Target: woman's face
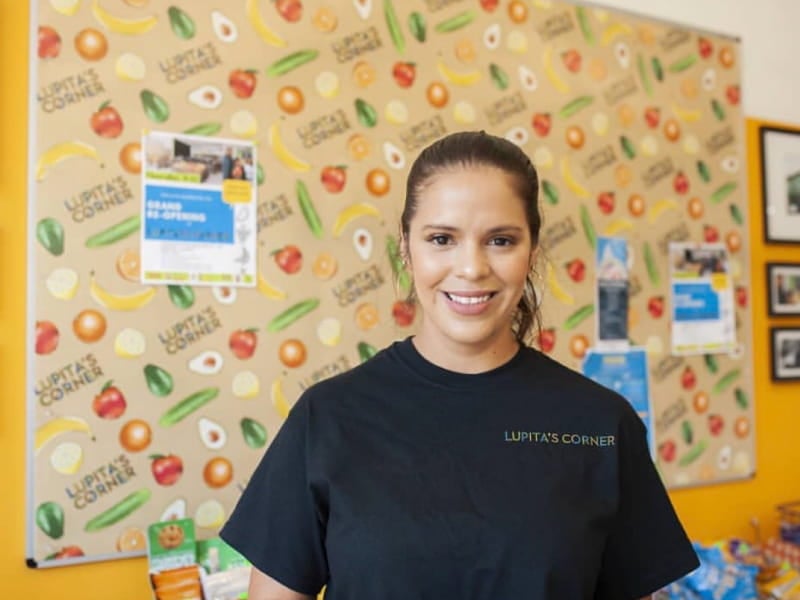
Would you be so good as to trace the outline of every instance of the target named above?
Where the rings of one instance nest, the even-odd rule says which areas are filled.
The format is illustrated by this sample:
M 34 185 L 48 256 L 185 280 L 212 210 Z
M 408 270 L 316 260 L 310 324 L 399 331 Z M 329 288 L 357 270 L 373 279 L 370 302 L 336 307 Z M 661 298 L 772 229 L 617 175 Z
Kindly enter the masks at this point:
M 532 243 L 523 205 L 506 174 L 498 168 L 479 166 L 440 173 L 432 178 L 420 193 L 416 213 L 411 221 L 405 246 L 423 319 L 417 338 L 433 347 L 475 351 L 502 350 L 516 346 L 511 326 L 518 303 L 522 295 L 533 257 Z

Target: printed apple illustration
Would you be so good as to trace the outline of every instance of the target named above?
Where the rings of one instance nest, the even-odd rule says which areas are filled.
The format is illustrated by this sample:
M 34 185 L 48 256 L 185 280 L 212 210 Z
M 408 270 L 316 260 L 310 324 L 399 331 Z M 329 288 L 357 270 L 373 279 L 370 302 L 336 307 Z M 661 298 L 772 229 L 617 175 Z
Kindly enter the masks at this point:
M 662 461 L 667 462 L 671 462 L 675 459 L 676 453 L 676 443 L 672 440 L 667 440 L 658 445 L 658 452 L 660 457 Z
M 257 84 L 256 75 L 257 71 L 250 69 L 246 70 L 238 69 L 234 69 L 229 75 L 228 83 L 235 96 L 243 99 L 250 98 L 253 94 Z
M 90 122 L 91 129 L 98 135 L 105 138 L 116 138 L 123 132 L 123 122 L 118 112 L 114 107 L 110 106 L 110 101 L 106 101 L 91 115 Z
M 256 350 L 257 342 L 256 328 L 249 329 L 240 329 L 233 332 L 229 338 L 229 346 L 234 355 L 238 358 L 243 360 L 251 358 Z
M 60 36 L 55 29 L 49 26 L 38 26 L 38 49 L 37 53 L 39 58 L 55 58 L 59 55 L 61 47 L 61 40 Z
M 480 0 L 480 4 L 483 10 L 490 13 L 497 9 L 499 4 L 499 0 Z
M 273 253 L 273 257 L 276 263 L 281 270 L 288 274 L 294 274 L 298 272 L 302 266 L 302 253 L 298 247 L 293 245 L 287 245 Z
M 329 165 L 322 169 L 320 177 L 323 186 L 329 193 L 340 193 L 346 184 L 346 165 L 339 165 L 335 166 Z
M 75 545 L 70 545 L 62 548 L 56 552 L 46 557 L 45 560 L 57 560 L 80 557 L 84 556 L 84 553 L 81 548 Z
M 113 385 L 113 381 L 108 381 L 102 388 L 100 393 L 94 397 L 92 408 L 97 416 L 104 419 L 115 419 L 123 415 L 126 409 L 126 400 L 120 389 Z
M 536 113 L 532 119 L 532 127 L 537 135 L 541 137 L 546 137 L 550 131 L 552 123 L 552 119 L 550 113 Z
M 686 194 L 689 190 L 689 181 L 687 177 L 683 171 L 679 171 L 675 176 L 673 183 L 674 190 L 679 194 Z
M 609 214 L 614 211 L 615 203 L 615 197 L 614 192 L 604 191 L 599 194 L 597 198 L 597 202 L 599 210 L 604 214 Z
M 416 311 L 414 303 L 400 300 L 394 302 L 392 309 L 392 315 L 396 324 L 400 327 L 406 327 L 412 324 L 414 320 Z
M 59 332 L 55 324 L 50 321 L 45 320 L 36 322 L 35 339 L 35 350 L 36 354 L 43 355 L 49 354 L 56 350 L 59 340 Z
M 708 416 L 708 424 L 709 430 L 712 435 L 717 436 L 721 433 L 724 427 L 724 421 L 721 415 L 716 414 L 712 414 Z
M 718 229 L 715 226 L 707 224 L 703 226 L 703 238 L 706 243 L 713 243 L 718 242 L 720 238 Z
M 644 114 L 644 118 L 646 123 L 649 127 L 654 129 L 658 127 L 660 122 L 660 109 L 656 107 L 647 107 Z
M 561 58 L 567 70 L 573 73 L 576 73 L 580 71 L 582 59 L 581 55 L 576 49 L 570 49 L 561 53 Z
M 293 23 L 299 21 L 302 16 L 303 5 L 299 0 L 276 0 L 275 5 L 276 9 L 281 16 L 287 21 Z
M 740 101 L 740 96 L 741 94 L 739 85 L 729 85 L 726 89 L 725 95 L 731 105 L 738 105 Z
M 392 75 L 397 85 L 403 88 L 408 88 L 413 85 L 416 75 L 416 68 L 414 63 L 400 61 L 394 64 L 392 71 Z
M 151 466 L 151 471 L 157 484 L 164 486 L 170 486 L 176 483 L 182 475 L 183 471 L 183 463 L 179 456 L 171 454 L 166 455 L 152 455 L 149 457 L 152 461 Z
M 542 352 L 547 353 L 551 352 L 555 346 L 556 338 L 555 328 L 548 328 L 541 331 L 541 333 L 538 337 L 538 344 Z
M 743 286 L 736 286 L 735 291 L 735 299 L 736 303 L 739 307 L 743 308 L 747 307 L 748 302 L 748 298 L 747 289 Z
M 683 389 L 687 390 L 691 389 L 695 386 L 697 382 L 697 378 L 695 373 L 691 366 L 686 366 L 683 371 L 681 375 L 681 385 Z
M 584 261 L 580 258 L 576 258 L 568 262 L 566 266 L 568 276 L 575 282 L 579 282 L 583 280 L 585 276 L 586 268 Z
M 647 305 L 647 309 L 650 315 L 655 319 L 659 318 L 663 315 L 664 309 L 664 296 L 652 296 L 648 301 Z
M 713 54 L 713 46 L 710 40 L 701 36 L 698 40 L 698 49 L 700 56 L 704 59 L 710 58 Z

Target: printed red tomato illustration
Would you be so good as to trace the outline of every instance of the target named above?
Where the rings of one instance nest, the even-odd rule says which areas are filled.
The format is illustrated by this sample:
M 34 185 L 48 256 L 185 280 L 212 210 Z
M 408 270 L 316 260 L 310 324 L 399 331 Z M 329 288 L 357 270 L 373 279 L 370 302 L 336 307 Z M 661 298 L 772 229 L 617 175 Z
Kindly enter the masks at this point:
M 735 289 L 735 299 L 736 303 L 739 307 L 743 308 L 747 307 L 748 303 L 748 297 L 747 288 L 743 286 L 737 286 Z
M 719 241 L 720 237 L 718 229 L 715 226 L 707 224 L 703 226 L 703 236 L 706 243 L 714 243 Z
M 615 203 L 615 197 L 614 192 L 605 191 L 598 194 L 597 201 L 598 207 L 601 212 L 605 214 L 609 214 L 614 211 Z
M 167 455 L 152 455 L 151 471 L 155 480 L 159 485 L 166 486 L 170 486 L 174 484 L 179 480 L 183 473 L 183 463 L 179 456 L 171 454 Z
M 729 85 L 726 89 L 726 97 L 731 105 L 738 105 L 740 101 L 740 96 L 741 94 L 739 85 Z
M 112 381 L 108 381 L 103 387 L 98 395 L 95 396 L 92 407 L 97 416 L 104 419 L 115 419 L 120 417 L 126 411 L 126 401 L 124 396 L 118 387 L 114 386 Z
M 293 245 L 287 245 L 273 253 L 273 257 L 276 263 L 281 270 L 288 274 L 293 274 L 298 272 L 302 266 L 302 253 L 298 247 Z
M 340 193 L 346 184 L 346 165 L 340 165 L 336 166 L 328 165 L 322 169 L 320 177 L 322 185 L 329 193 Z
M 233 332 L 229 338 L 229 346 L 234 356 L 242 360 L 251 358 L 256 350 L 257 342 L 256 329 L 240 329 Z
M 277 11 L 286 21 L 294 23 L 301 19 L 302 15 L 303 6 L 300 0 L 276 0 L 275 5 Z
M 244 99 L 251 97 L 254 92 L 257 83 L 255 70 L 248 70 L 236 69 L 230 72 L 228 83 L 235 96 Z
M 404 62 L 396 62 L 393 67 L 392 71 L 392 75 L 396 83 L 403 88 L 408 88 L 413 85 L 416 75 L 416 68 L 414 63 Z
M 581 67 L 582 57 L 578 51 L 574 49 L 570 49 L 561 53 L 561 58 L 567 70 L 573 73 L 579 72 Z
M 97 111 L 92 114 L 90 120 L 91 129 L 99 136 L 107 138 L 116 138 L 122 133 L 123 127 L 123 122 L 118 112 L 114 107 L 110 106 L 110 100 L 100 105 Z
M 647 309 L 650 315 L 654 318 L 659 318 L 663 315 L 664 309 L 664 296 L 652 296 L 648 301 L 647 305 Z
M 568 262 L 566 266 L 568 276 L 575 282 L 579 282 L 584 279 L 586 270 L 586 266 L 583 260 L 579 258 L 577 258 Z
M 537 135 L 541 137 L 546 137 L 550 131 L 552 123 L 552 119 L 550 113 L 535 113 L 532 119 L 532 127 Z
M 392 315 L 396 324 L 400 327 L 407 327 L 413 323 L 415 316 L 415 305 L 410 302 L 399 300 L 393 304 L 392 311 Z
M 480 0 L 480 4 L 483 9 L 487 12 L 491 13 L 497 8 L 499 4 L 499 0 Z
M 84 551 L 78 546 L 74 545 L 70 545 L 62 548 L 53 554 L 47 556 L 44 560 L 57 560 L 80 557 L 84 556 Z
M 656 107 L 647 107 L 644 114 L 644 118 L 646 123 L 649 127 L 654 129 L 658 127 L 660 122 L 660 109 Z
M 658 452 L 661 459 L 665 462 L 672 462 L 676 455 L 676 443 L 672 440 L 666 440 L 658 446 Z
M 689 190 L 689 181 L 687 177 L 683 171 L 679 171 L 675 176 L 673 183 L 673 186 L 677 194 L 686 194 Z
M 35 353 L 41 355 L 51 354 L 57 348 L 59 340 L 59 332 L 55 324 L 50 321 L 45 320 L 36 322 L 35 341 Z
M 61 40 L 60 36 L 56 30 L 49 26 L 38 26 L 38 58 L 54 58 L 59 55 L 61 47 Z
M 691 389 L 695 386 L 697 382 L 697 378 L 695 373 L 691 366 L 686 366 L 683 371 L 681 375 L 681 386 L 687 390 Z
M 698 49 L 699 53 L 702 58 L 706 59 L 710 58 L 713 54 L 713 46 L 710 40 L 701 36 L 698 40 Z
M 538 338 L 538 343 L 540 348 L 542 352 L 547 353 L 551 352 L 555 346 L 556 340 L 556 333 L 554 328 L 547 328 L 542 331 Z
M 711 414 L 708 418 L 708 424 L 709 430 L 712 435 L 717 436 L 721 433 L 724 427 L 724 420 L 721 415 L 715 414 Z

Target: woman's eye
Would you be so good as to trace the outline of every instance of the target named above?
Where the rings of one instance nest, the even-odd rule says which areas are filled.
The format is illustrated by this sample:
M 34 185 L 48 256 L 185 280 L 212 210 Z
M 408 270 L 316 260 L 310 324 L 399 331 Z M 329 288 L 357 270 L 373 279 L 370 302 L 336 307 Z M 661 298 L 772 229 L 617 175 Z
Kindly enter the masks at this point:
M 514 243 L 513 239 L 506 237 L 496 237 L 491 239 L 491 245 L 502 246 L 506 246 L 511 245 Z
M 436 245 L 445 245 L 449 243 L 449 237 L 445 235 L 434 235 L 429 238 L 430 242 Z

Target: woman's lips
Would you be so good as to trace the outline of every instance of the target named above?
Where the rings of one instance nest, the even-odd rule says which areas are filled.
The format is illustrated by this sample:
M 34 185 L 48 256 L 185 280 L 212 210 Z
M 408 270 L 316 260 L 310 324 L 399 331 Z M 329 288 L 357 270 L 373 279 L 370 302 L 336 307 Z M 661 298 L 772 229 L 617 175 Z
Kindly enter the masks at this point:
M 488 307 L 491 300 L 495 292 L 442 292 L 447 301 L 447 305 L 457 314 L 470 316 L 480 314 Z

